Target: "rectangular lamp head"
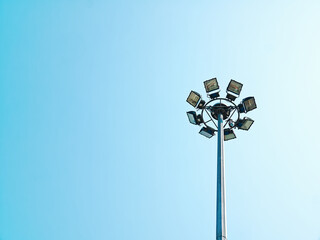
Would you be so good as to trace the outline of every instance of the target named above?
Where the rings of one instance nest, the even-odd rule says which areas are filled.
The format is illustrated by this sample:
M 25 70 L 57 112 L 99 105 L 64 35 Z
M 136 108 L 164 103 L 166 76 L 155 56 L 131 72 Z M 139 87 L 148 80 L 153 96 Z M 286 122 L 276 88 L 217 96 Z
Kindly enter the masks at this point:
M 229 83 L 228 88 L 227 86 L 227 91 L 231 92 L 239 96 L 242 88 L 243 84 L 240 83 L 234 80 L 231 80 Z
M 227 140 L 235 139 L 236 137 L 236 136 L 233 131 L 232 129 L 225 129 L 224 132 L 224 141 L 229 141 Z
M 188 114 L 187 115 L 190 123 L 196 125 L 200 125 L 200 123 L 203 123 L 203 120 L 200 114 L 198 116 L 195 111 L 190 111 L 186 113 Z
M 245 130 L 249 130 L 252 125 L 254 122 L 255 121 L 249 118 L 245 117 L 244 119 L 240 119 L 238 123 L 237 124 L 238 129 Z
M 211 78 L 213 79 L 206 80 L 204 83 L 205 89 L 207 93 L 214 91 L 219 89 L 219 86 L 216 78 Z
M 190 123 L 196 125 L 197 125 L 197 116 L 195 111 L 191 111 L 187 112 L 187 115 Z
M 203 127 L 200 131 L 199 133 L 204 136 L 208 138 L 210 138 L 215 135 L 214 133 L 214 129 L 207 127 Z
M 256 108 L 257 108 L 257 107 L 254 97 L 248 97 L 244 99 L 242 100 L 244 101 L 242 101 L 245 108 L 246 112 L 248 112 Z
M 200 94 L 194 91 L 191 91 L 186 101 L 194 107 L 196 107 L 201 98 Z

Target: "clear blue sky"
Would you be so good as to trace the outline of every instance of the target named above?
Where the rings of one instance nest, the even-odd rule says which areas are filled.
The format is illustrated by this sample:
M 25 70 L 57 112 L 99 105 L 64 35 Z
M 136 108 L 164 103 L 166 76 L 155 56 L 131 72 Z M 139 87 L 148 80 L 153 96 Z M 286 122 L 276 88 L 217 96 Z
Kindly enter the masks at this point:
M 244 84 L 241 97 L 256 96 L 258 108 L 248 114 L 256 121 L 249 132 L 237 132 L 237 140 L 225 142 L 226 158 L 228 240 L 284 240 L 320 240 L 320 187 L 319 129 L 320 49 L 320 1 L 205 1 L 108 1 L 84 0 L 74 1 L 0 0 L 0 240 L 7 240 L 178 240 L 215 240 L 216 139 L 209 140 L 199 135 L 197 126 L 190 125 L 185 112 L 192 108 L 185 101 L 190 90 L 194 89 L 204 95 L 203 81 L 216 76 L 224 89 L 231 78 Z

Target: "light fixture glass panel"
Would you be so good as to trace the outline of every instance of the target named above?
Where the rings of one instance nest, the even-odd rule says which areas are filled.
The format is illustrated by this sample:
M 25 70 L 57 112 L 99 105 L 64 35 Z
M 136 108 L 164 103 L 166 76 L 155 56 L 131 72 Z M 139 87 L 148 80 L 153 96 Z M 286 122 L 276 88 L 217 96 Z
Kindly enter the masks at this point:
M 186 101 L 194 107 L 196 107 L 201 97 L 200 94 L 196 93 L 198 92 L 191 91 Z
M 229 91 L 236 94 L 236 95 L 240 95 L 240 94 L 243 84 L 240 83 L 234 80 L 231 80 L 228 86 L 227 91 Z
M 214 136 L 214 130 L 210 128 L 204 127 L 200 130 L 200 131 L 199 133 L 204 136 L 208 138 L 212 138 L 210 137 Z
M 236 136 L 233 131 L 234 130 L 227 129 L 225 130 L 224 131 L 224 140 L 226 141 L 236 138 Z
M 187 115 L 190 123 L 197 125 L 196 114 L 196 112 L 194 111 L 191 111 L 187 112 Z
M 256 103 L 254 97 L 249 97 L 243 100 L 243 104 L 245 105 L 246 112 L 250 111 L 256 108 L 257 108 Z
M 207 93 L 215 90 L 219 89 L 219 86 L 216 78 L 211 78 L 213 79 L 206 80 L 204 83 L 205 89 Z
M 249 129 L 254 122 L 252 119 L 248 118 L 244 118 L 242 122 L 241 121 L 239 129 L 245 130 L 249 130 Z

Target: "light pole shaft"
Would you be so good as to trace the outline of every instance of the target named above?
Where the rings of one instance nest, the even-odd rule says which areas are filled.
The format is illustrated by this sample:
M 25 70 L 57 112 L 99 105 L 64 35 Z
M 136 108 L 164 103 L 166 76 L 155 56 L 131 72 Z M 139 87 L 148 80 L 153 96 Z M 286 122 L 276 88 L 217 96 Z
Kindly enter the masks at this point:
M 216 240 L 226 240 L 227 238 L 227 232 L 226 211 L 226 195 L 225 176 L 225 172 L 224 149 L 224 135 L 223 120 L 223 116 L 222 114 L 218 114 L 218 135 L 217 158 L 217 197 L 216 220 Z

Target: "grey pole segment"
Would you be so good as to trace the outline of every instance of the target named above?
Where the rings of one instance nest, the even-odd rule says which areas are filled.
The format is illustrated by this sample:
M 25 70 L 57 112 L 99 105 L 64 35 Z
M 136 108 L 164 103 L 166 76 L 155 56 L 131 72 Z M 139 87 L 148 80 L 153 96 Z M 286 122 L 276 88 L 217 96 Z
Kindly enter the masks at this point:
M 216 221 L 216 239 L 219 240 L 226 240 L 227 238 L 227 234 L 226 213 L 226 199 L 225 172 L 224 149 L 224 135 L 223 120 L 223 116 L 222 114 L 218 114 L 218 133 L 217 166 L 217 198 Z

